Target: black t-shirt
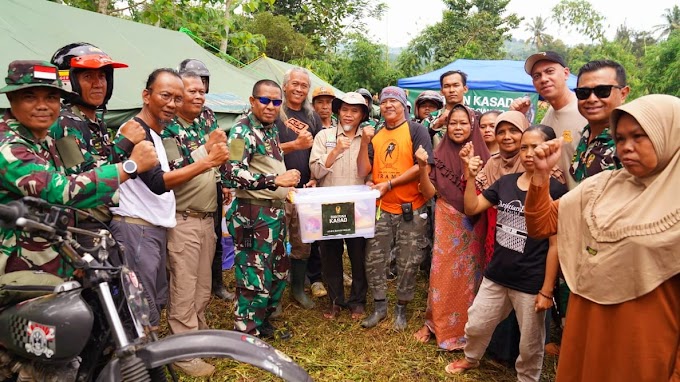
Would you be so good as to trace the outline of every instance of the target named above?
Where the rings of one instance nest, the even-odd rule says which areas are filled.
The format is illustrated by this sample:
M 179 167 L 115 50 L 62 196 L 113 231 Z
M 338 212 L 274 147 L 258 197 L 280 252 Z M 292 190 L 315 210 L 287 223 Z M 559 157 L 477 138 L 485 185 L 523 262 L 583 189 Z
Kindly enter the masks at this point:
M 524 212 L 524 205 L 527 192 L 519 189 L 517 185 L 517 179 L 523 174 L 517 173 L 503 176 L 482 193 L 489 202 L 497 206 L 498 213 L 497 217 L 494 254 L 485 272 L 485 277 L 503 286 L 529 294 L 537 294 L 544 282 L 546 259 L 549 246 L 549 239 L 535 239 L 528 236 Z M 568 191 L 567 187 L 551 177 L 550 182 L 550 196 L 556 200 Z
M 294 141 L 302 130 L 308 130 L 314 137 L 319 131 L 323 129 L 321 120 L 318 114 L 312 110 L 311 115 L 312 119 L 304 109 L 297 111 L 286 108 L 285 112 L 289 119 L 284 124 L 281 120 L 277 119 L 280 142 L 283 143 Z M 309 165 L 309 160 L 311 152 L 311 148 L 307 149 L 294 151 L 284 155 L 284 161 L 287 169 L 296 169 L 300 171 L 301 175 L 300 183 L 296 186 L 299 188 L 310 181 L 311 173 Z

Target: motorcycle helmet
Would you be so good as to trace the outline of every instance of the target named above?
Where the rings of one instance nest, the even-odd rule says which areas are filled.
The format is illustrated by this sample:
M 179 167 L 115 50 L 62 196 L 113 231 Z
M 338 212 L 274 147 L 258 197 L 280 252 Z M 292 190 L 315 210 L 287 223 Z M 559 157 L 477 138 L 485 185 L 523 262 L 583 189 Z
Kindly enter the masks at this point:
M 364 88 L 361 88 L 355 91 L 360 94 L 367 100 L 369 108 L 369 110 L 371 110 L 373 105 L 373 99 L 370 91 Z
M 82 42 L 69 44 L 57 50 L 52 57 L 50 62 L 59 68 L 59 75 L 64 85 L 64 88 L 76 94 L 67 101 L 95 109 L 100 108 L 105 108 L 112 95 L 113 89 L 113 68 L 125 68 L 129 65 L 122 63 L 113 61 L 110 56 L 97 47 L 91 44 Z M 103 69 L 107 80 L 107 88 L 105 97 L 102 105 L 91 105 L 84 101 L 80 95 L 81 91 L 81 87 L 77 79 L 77 74 L 82 71 L 91 69 Z
M 205 92 L 208 93 L 209 91 L 209 81 L 210 73 L 208 69 L 203 62 L 197 59 L 184 59 L 180 64 L 178 70 L 179 74 L 190 71 L 195 73 L 200 76 L 205 86 Z
M 435 91 L 429 90 L 421 92 L 418 96 L 415 101 L 415 107 L 417 110 L 422 102 L 429 101 L 433 102 L 437 105 L 437 109 L 441 109 L 444 105 L 444 97 L 439 93 Z

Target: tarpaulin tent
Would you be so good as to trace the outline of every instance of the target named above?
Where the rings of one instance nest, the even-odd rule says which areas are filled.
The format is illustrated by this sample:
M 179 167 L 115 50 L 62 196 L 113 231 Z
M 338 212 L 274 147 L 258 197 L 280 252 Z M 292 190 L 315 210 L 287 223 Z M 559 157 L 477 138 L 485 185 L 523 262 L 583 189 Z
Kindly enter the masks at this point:
M 60 4 L 42 0 L 2 0 L 0 16 L 0 44 L 2 51 L 0 58 L 0 71 L 5 72 L 10 61 L 18 59 L 40 59 L 48 61 L 57 49 L 69 43 L 84 41 L 97 46 L 110 55 L 114 60 L 127 63 L 129 68 L 116 70 L 113 96 L 108 105 L 107 121 L 114 127 L 139 111 L 141 104 L 141 93 L 149 73 L 160 67 L 176 68 L 181 61 L 187 58 L 196 58 L 205 63 L 211 73 L 210 90 L 206 104 L 216 111 L 220 125 L 228 128 L 236 117 L 247 108 L 247 100 L 257 79 L 208 52 L 183 33 L 83 10 Z M 0 109 L 10 106 L 5 97 L 0 97 Z
M 444 73 L 451 70 L 461 70 L 467 74 L 467 84 L 469 91 L 465 97 L 466 104 L 480 111 L 493 110 L 506 110 L 512 100 L 519 97 L 528 96 L 532 99 L 532 104 L 536 104 L 538 97 L 530 76 L 524 70 L 524 61 L 504 60 L 484 60 L 458 59 L 440 69 L 414 77 L 399 79 L 398 86 L 409 90 L 409 99 L 413 104 L 418 94 L 425 90 L 440 90 L 440 76 Z M 570 88 L 576 87 L 576 76 L 570 75 L 567 83 Z

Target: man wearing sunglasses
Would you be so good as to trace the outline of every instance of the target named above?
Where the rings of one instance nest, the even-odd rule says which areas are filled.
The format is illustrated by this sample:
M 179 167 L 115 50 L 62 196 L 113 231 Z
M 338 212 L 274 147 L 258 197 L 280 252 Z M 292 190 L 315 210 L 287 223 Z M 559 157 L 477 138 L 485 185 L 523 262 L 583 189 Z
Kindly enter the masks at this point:
M 227 212 L 228 230 L 234 239 L 235 251 L 235 278 L 236 285 L 235 330 L 267 338 L 277 337 L 284 339 L 292 336 L 285 329 L 276 331 L 269 319 L 279 304 L 286 285 L 286 280 L 290 264 L 284 248 L 285 222 L 284 201 L 290 188 L 300 183 L 300 171 L 294 169 L 286 170 L 283 150 L 280 143 L 278 127 L 275 123 L 282 103 L 282 90 L 276 82 L 269 80 L 261 80 L 254 85 L 250 99 L 251 113 L 237 122 L 229 131 L 230 166 L 229 178 L 235 190 L 235 200 Z
M 630 89 L 627 85 L 625 69 L 619 63 L 609 60 L 597 60 L 586 63 L 578 72 L 578 87 L 574 90 L 578 101 L 578 109 L 581 114 L 588 122 L 583 131 L 574 155 L 570 173 L 571 178 L 576 182 L 580 182 L 585 178 L 606 170 L 621 168 L 621 164 L 616 156 L 616 150 L 615 143 L 608 129 L 612 110 L 624 103 Z
M 552 127 L 557 135 L 562 137 L 564 141 L 561 158 L 558 162 L 558 167 L 566 174 L 569 170 L 576 146 L 580 139 L 582 127 L 586 125 L 587 121 L 578 111 L 576 95 L 566 86 L 570 71 L 564 59 L 557 52 L 547 51 L 534 54 L 527 58 L 524 66 L 526 73 L 531 76 L 534 87 L 539 94 L 550 106 L 540 123 Z M 517 110 L 526 114 L 531 106 L 528 97 L 515 99 L 510 106 L 510 110 Z M 573 189 L 576 185 L 572 177 L 566 176 L 569 189 Z

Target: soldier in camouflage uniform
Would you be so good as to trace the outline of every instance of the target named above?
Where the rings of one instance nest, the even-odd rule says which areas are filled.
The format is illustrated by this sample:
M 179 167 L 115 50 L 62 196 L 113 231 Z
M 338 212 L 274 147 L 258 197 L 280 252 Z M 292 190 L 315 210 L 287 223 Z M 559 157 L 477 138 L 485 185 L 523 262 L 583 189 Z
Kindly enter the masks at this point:
M 0 120 L 0 204 L 26 196 L 39 197 L 51 203 L 66 204 L 81 208 L 92 208 L 102 205 L 117 203 L 119 183 L 126 181 L 129 177 L 120 164 L 109 164 L 81 173 L 68 175 L 54 140 L 48 134 L 50 127 L 59 118 L 60 98 L 72 95 L 63 89 L 56 67 L 47 62 L 37 61 L 14 61 L 10 63 L 5 87 L 0 89 L 0 93 L 6 93 L 11 106 Z M 0 263 L 0 274 L 27 269 L 40 269 L 61 276 L 67 276 L 71 270 L 61 260 L 51 243 L 23 231 L 1 228 L 0 233 L 1 246 Z M 131 154 L 141 171 L 149 169 L 157 163 L 156 155 L 152 145 L 145 144 L 136 146 Z
M 440 77 L 441 92 L 445 99 L 445 106 L 439 110 L 432 112 L 430 116 L 424 119 L 422 123 L 428 130 L 432 139 L 434 148 L 436 148 L 446 132 L 446 123 L 450 110 L 457 104 L 464 104 L 464 95 L 468 92 L 467 81 L 467 74 L 458 70 L 444 72 Z
M 145 138 L 145 132 L 139 124 L 128 124 L 117 139 L 115 147 L 103 118 L 107 103 L 110 99 L 113 91 L 114 68 L 127 68 L 126 64 L 114 61 L 105 53 L 98 48 L 88 43 L 71 43 L 57 50 L 50 61 L 58 67 L 60 77 L 66 89 L 71 89 L 74 95 L 64 100 L 57 125 L 53 125 L 49 135 L 56 140 L 57 148 L 64 162 L 67 174 L 75 174 L 90 170 L 107 164 L 120 162 L 129 156 L 134 146 Z M 76 215 L 76 227 L 97 232 L 103 226 L 92 217 Z M 111 214 L 107 207 L 103 206 L 88 211 L 97 219 L 105 223 L 110 222 Z M 82 246 L 93 247 L 92 236 L 77 235 L 77 239 Z M 122 262 L 117 253 L 109 252 L 112 262 L 117 264 Z
M 228 189 L 223 189 L 223 182 L 217 182 L 218 199 L 214 222 L 214 229 L 217 237 L 216 241 L 215 252 L 211 269 L 212 271 L 211 277 L 212 281 L 211 290 L 213 295 L 225 301 L 234 299 L 234 294 L 228 291 L 223 283 L 222 266 L 222 229 L 221 225 L 222 219 L 222 214 L 223 196 L 232 197 Z M 209 94 L 210 72 L 202 61 L 190 58 L 182 61 L 179 66 L 178 71 L 181 74 L 188 72 L 192 72 L 200 76 L 205 89 L 205 94 Z M 217 122 L 213 111 L 208 107 L 204 105 L 199 119 L 206 122 L 205 126 L 207 134 L 217 128 Z
M 275 123 L 282 101 L 282 90 L 276 82 L 269 80 L 260 80 L 254 86 L 250 101 L 252 113 L 237 122 L 230 130 L 228 142 L 231 155 L 231 180 L 236 188 L 236 197 L 226 217 L 229 222 L 228 228 L 235 241 L 235 267 L 236 289 L 235 330 L 269 338 L 274 336 L 275 330 L 268 319 L 279 303 L 285 288 L 290 263 L 285 254 L 283 242 L 285 235 L 284 200 L 290 187 L 297 185 L 301 176 L 298 170 L 286 170 L 277 128 Z M 281 338 L 291 337 L 289 332 L 282 330 L 278 332 Z

